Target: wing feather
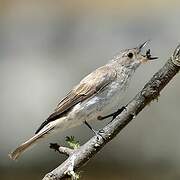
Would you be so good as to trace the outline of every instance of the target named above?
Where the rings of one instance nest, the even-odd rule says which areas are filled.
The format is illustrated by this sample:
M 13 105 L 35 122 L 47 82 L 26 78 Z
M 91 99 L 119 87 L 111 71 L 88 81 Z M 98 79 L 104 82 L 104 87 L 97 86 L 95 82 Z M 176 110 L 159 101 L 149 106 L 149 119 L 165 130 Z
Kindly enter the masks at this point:
M 75 105 L 90 97 L 91 97 L 100 91 L 104 88 L 115 79 L 117 75 L 116 71 L 108 66 L 104 66 L 97 69 L 87 76 L 76 86 L 67 94 L 65 98 L 61 100 L 52 114 L 48 117 L 46 121 L 44 121 L 36 132 L 36 133 L 40 131 L 44 126 L 50 122 L 55 120 L 59 118 L 62 114 L 66 112 Z

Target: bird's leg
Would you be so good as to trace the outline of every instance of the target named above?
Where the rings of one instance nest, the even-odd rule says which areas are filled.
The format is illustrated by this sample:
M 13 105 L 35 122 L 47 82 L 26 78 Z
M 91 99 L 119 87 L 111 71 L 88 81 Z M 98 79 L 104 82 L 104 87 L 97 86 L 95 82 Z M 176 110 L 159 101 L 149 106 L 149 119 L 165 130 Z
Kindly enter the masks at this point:
M 101 135 L 101 133 L 105 133 L 104 132 L 103 130 L 99 130 L 99 131 L 93 129 L 90 124 L 86 121 L 84 121 L 85 125 L 97 136 L 99 135 L 103 138 Z
M 103 120 L 107 118 L 112 117 L 112 120 L 110 122 L 114 120 L 122 111 L 126 109 L 126 107 L 124 106 L 122 107 L 116 111 L 111 114 L 110 114 L 106 116 L 98 116 L 97 119 L 99 120 Z
M 126 109 L 126 107 L 124 106 L 122 107 L 115 112 L 113 112 L 113 113 L 106 116 L 98 116 L 97 119 L 99 120 L 103 120 L 107 118 L 112 117 L 112 120 L 109 122 L 112 122 L 122 111 Z M 93 129 L 90 124 L 86 121 L 84 121 L 85 125 L 92 131 L 93 131 L 93 132 L 96 136 L 100 135 L 102 138 L 101 133 L 105 132 L 103 130 L 99 130 L 99 131 Z

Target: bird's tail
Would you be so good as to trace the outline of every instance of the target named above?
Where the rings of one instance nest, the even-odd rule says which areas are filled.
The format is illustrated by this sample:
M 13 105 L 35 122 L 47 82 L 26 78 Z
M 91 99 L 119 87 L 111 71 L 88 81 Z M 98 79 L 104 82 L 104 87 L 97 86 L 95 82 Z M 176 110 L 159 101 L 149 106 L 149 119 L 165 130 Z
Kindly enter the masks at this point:
M 9 154 L 9 157 L 14 160 L 15 160 L 25 151 L 31 146 L 35 144 L 36 142 L 37 144 L 37 141 L 44 137 L 47 133 L 53 129 L 54 129 L 54 124 L 52 124 L 50 123 L 49 125 L 45 127 L 39 132 L 31 138 L 22 144 Z

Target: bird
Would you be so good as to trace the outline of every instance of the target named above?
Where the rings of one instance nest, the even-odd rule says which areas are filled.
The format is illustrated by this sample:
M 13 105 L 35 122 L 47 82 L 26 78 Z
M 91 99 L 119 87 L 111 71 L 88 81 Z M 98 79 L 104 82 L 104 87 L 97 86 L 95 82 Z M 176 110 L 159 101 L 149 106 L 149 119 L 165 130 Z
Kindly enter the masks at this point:
M 23 152 L 33 145 L 38 143 L 42 139 L 46 137 L 51 134 L 71 128 L 85 123 L 89 126 L 88 122 L 92 120 L 103 119 L 103 117 L 110 117 L 106 115 L 119 106 L 121 100 L 125 92 L 128 87 L 134 73 L 138 67 L 142 64 L 151 60 L 157 59 L 157 57 L 152 57 L 149 48 L 144 55 L 142 52 L 142 50 L 146 45 L 149 41 L 147 41 L 134 48 L 128 49 L 123 50 L 118 53 L 104 65 L 98 68 L 85 77 L 74 87 L 67 94 L 58 104 L 53 112 L 40 126 L 35 133 L 35 135 L 28 140 L 23 143 L 19 146 L 13 151 L 9 153 L 9 157 L 13 160 L 18 159 Z

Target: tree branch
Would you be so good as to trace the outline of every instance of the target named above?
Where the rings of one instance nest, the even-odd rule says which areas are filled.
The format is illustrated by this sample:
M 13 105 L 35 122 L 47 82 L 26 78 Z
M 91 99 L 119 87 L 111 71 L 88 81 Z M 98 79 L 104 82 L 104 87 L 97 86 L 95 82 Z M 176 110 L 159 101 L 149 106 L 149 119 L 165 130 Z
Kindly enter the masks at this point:
M 60 146 L 56 143 L 50 143 L 50 146 L 48 146 L 52 149 L 54 149 L 54 150 L 59 152 L 61 154 L 65 154 L 63 155 L 70 156 L 73 152 L 74 150 L 67 147 Z
M 73 176 L 74 170 L 76 170 L 83 166 L 89 160 L 100 150 L 104 147 L 103 146 L 113 139 L 132 119 L 134 119 L 137 114 L 148 104 L 155 99 L 157 99 L 160 94 L 160 92 L 177 73 L 180 69 L 180 43 L 175 50 L 173 54 L 161 69 L 156 73 L 155 73 L 151 79 L 144 87 L 130 102 L 125 110 L 118 116 L 113 121 L 103 128 L 104 132 L 101 136 L 94 136 L 87 142 L 83 145 L 76 149 L 70 154 L 69 158 L 60 165 L 55 169 L 49 173 L 44 176 L 43 180 L 55 180 L 64 178 L 68 175 Z

